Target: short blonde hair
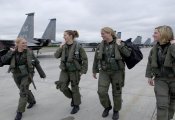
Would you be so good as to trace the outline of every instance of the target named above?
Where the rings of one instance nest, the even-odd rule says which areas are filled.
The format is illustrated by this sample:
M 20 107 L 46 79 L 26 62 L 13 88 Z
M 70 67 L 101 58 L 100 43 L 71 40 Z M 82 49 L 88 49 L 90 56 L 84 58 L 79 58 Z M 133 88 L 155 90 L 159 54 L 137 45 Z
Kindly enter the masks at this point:
M 17 47 L 19 43 L 24 40 L 26 41 L 24 38 L 20 37 L 18 37 L 15 42 L 15 43 Z
M 172 28 L 170 26 L 162 25 L 164 26 L 159 26 L 155 28 L 157 31 L 158 29 L 158 31 L 160 34 L 160 42 L 159 40 L 160 44 L 165 44 L 169 42 L 174 39 L 174 36 Z
M 113 30 L 113 29 L 109 27 L 105 27 L 100 30 L 103 31 L 107 33 L 111 34 L 111 35 L 113 39 L 117 39 L 116 33 L 117 32 Z

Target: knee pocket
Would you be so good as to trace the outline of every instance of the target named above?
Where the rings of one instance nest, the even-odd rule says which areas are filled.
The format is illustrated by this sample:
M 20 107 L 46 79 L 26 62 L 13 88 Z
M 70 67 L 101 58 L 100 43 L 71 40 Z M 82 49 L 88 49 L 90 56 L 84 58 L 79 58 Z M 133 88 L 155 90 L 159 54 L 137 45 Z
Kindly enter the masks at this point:
M 72 92 L 74 93 L 79 91 L 79 86 L 76 86 L 72 87 Z
M 28 89 L 28 85 L 22 84 L 24 85 L 20 85 L 20 92 L 26 92 Z
M 27 97 L 27 94 L 24 92 L 20 92 L 20 97 Z
M 114 90 L 112 91 L 113 95 L 114 96 L 121 96 L 121 90 Z
M 67 90 L 68 90 L 68 86 L 64 83 L 63 82 L 60 86 L 60 90 L 63 92 Z
M 97 92 L 98 94 L 103 93 L 107 93 L 109 88 L 108 87 L 108 86 L 107 86 L 102 85 L 98 86 L 98 91 Z
M 61 87 L 60 90 L 61 91 L 63 92 L 67 90 L 66 89 L 65 87 Z
M 24 87 L 21 87 L 20 90 L 20 96 L 23 97 L 27 97 L 27 92 Z
M 74 80 L 72 80 L 71 83 L 71 87 L 75 87 L 78 86 L 79 82 L 80 81 Z
M 121 95 L 122 89 L 122 88 L 121 84 L 117 83 L 116 84 L 112 90 L 112 92 L 114 96 L 118 96 Z
M 27 97 L 31 92 L 32 91 L 28 90 L 28 86 L 22 85 L 20 87 L 20 96 L 23 97 Z
M 99 87 L 98 91 L 97 92 L 99 96 L 106 96 L 108 93 L 108 89 L 104 87 Z
M 66 83 L 60 81 L 56 81 L 55 84 L 57 89 L 61 89 L 59 90 L 64 91 L 67 89 L 66 84 Z

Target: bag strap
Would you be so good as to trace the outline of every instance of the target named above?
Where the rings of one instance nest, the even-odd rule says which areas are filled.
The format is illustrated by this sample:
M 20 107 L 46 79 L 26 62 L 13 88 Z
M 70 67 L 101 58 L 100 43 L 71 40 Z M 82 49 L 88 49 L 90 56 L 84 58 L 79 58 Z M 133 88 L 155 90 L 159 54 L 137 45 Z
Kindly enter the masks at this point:
M 80 44 L 77 42 L 76 42 L 75 55 L 77 59 L 80 59 L 80 51 L 79 53 L 80 48 Z

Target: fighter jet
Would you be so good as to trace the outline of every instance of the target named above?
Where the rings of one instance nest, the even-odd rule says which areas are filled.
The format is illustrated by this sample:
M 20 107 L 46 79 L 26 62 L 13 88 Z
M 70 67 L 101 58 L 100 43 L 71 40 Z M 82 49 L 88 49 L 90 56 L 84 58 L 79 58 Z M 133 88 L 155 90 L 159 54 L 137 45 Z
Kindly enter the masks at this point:
M 96 41 L 96 42 L 82 42 L 82 41 L 80 41 L 81 44 L 84 48 L 92 48 L 92 51 L 95 51 L 97 47 L 100 44 L 100 41 Z M 117 38 L 121 38 L 121 32 L 118 32 L 116 34 L 117 35 Z M 116 31 L 115 31 L 116 32 Z
M 83 48 L 92 48 L 92 52 L 94 52 L 99 44 L 101 43 L 99 42 L 88 42 L 82 41 L 78 41 Z
M 142 41 L 142 37 L 141 36 L 137 36 L 133 42 L 133 44 L 134 44 L 140 47 L 143 47 Z
M 143 44 L 144 47 L 150 47 L 151 45 L 151 38 L 148 38 Z
M 28 43 L 28 47 L 32 49 L 33 50 L 37 50 L 37 54 L 41 48 L 45 46 L 48 46 L 50 43 L 55 41 L 56 31 L 56 20 L 55 18 L 51 19 L 50 20 L 50 21 L 47 27 L 46 28 L 46 29 L 41 38 L 34 38 L 34 13 L 30 13 L 26 14 L 27 16 L 27 17 L 18 35 L 18 37 L 22 37 L 26 39 Z M 7 47 L 11 47 L 15 46 L 14 40 L 0 40 L 0 49 L 6 49 Z
M 26 39 L 28 42 L 28 47 L 32 49 L 33 50 L 37 50 L 37 54 L 41 48 L 45 46 L 48 46 L 50 43 L 55 41 L 56 33 L 56 18 L 50 19 L 50 21 L 47 27 L 46 28 L 46 29 L 41 38 L 34 38 L 34 13 L 30 13 L 25 15 L 28 15 L 26 19 L 24 24 L 23 25 L 19 34 L 18 37 L 22 37 Z

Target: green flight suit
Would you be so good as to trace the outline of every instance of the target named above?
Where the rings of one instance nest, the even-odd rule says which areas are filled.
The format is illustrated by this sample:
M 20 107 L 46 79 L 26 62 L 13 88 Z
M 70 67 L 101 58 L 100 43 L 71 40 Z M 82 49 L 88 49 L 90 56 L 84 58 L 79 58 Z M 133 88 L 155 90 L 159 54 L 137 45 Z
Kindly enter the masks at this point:
M 170 43 L 163 45 L 159 45 L 159 43 L 157 43 L 151 50 L 149 55 L 148 60 L 146 72 L 146 77 L 151 78 L 155 77 L 154 82 L 155 82 L 155 86 L 154 89 L 156 98 L 157 106 L 157 120 L 168 120 L 173 119 L 175 108 L 175 45 L 170 45 Z
M 28 49 L 27 49 L 22 52 L 13 51 L 15 52 L 10 51 L 0 59 L 4 62 L 10 60 L 9 72 L 12 72 L 14 80 L 16 84 L 20 91 L 20 95 L 17 112 L 25 112 L 25 108 L 27 103 L 34 103 L 35 101 L 35 100 L 34 96 L 29 88 L 30 85 L 33 80 L 34 69 L 34 65 L 32 64 L 39 64 L 39 62 L 35 56 L 34 55 L 32 51 Z M 43 75 L 45 78 L 45 73 Z
M 74 40 L 73 44 L 69 45 L 66 44 L 61 47 L 63 48 L 58 48 L 56 52 L 54 54 L 55 58 L 61 58 L 61 60 L 60 67 L 61 71 L 59 79 L 59 81 L 56 81 L 56 82 L 57 89 L 61 89 L 59 90 L 62 91 L 65 96 L 73 100 L 73 105 L 80 105 L 81 103 L 81 96 L 79 90 L 79 86 L 80 78 L 81 74 L 86 74 L 88 67 L 88 61 L 87 56 L 83 48 L 75 41 Z M 68 87 L 71 82 L 71 89 Z
M 99 73 L 98 86 L 98 93 L 100 101 L 103 107 L 106 108 L 110 107 L 111 105 L 110 99 L 108 93 L 110 82 L 112 85 L 112 92 L 114 105 L 114 109 L 115 111 L 119 111 L 121 109 L 122 103 L 122 88 L 124 85 L 125 68 L 125 64 L 122 58 L 123 55 L 128 56 L 130 55 L 131 51 L 132 50 L 127 47 L 126 47 L 124 43 L 122 41 L 121 45 L 117 45 L 115 41 L 116 40 L 111 41 L 113 42 L 107 43 L 103 41 L 101 43 L 97 48 L 94 58 L 93 67 L 93 73 Z

